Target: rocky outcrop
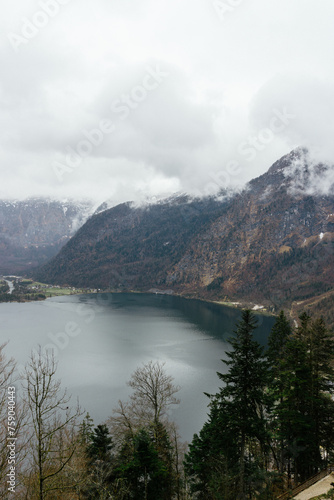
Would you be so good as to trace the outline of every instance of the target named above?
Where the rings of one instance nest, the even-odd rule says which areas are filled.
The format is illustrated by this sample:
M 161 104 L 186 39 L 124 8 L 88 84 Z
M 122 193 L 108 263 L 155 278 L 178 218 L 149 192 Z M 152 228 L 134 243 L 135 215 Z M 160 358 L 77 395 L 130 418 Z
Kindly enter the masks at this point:
M 334 273 L 333 246 L 334 238 L 334 195 L 310 194 L 300 187 L 296 189 L 294 176 L 290 177 L 290 167 L 294 162 L 304 160 L 307 153 L 303 150 L 297 150 L 275 163 L 267 173 L 251 182 L 246 190 L 232 200 L 225 214 L 218 218 L 203 232 L 198 234 L 183 257 L 168 274 L 167 281 L 168 286 L 181 287 L 187 290 L 200 289 L 202 295 L 218 298 L 249 299 L 278 307 L 293 300 L 303 300 L 320 292 L 324 292 L 332 288 Z M 325 172 L 325 167 L 319 165 L 317 169 Z M 308 178 L 303 166 L 303 174 Z

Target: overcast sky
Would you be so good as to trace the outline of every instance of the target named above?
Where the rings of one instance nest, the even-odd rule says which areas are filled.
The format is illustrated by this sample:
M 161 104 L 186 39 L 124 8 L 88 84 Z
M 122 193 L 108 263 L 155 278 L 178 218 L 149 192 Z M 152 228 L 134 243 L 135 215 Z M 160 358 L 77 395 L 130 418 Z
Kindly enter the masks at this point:
M 187 191 L 200 195 L 210 194 L 222 186 L 240 184 L 265 172 L 273 162 L 296 146 L 308 146 L 317 159 L 334 161 L 334 70 L 333 59 L 334 37 L 334 4 L 333 0 L 103 0 L 13 0 L 2 3 L 0 23 L 0 129 L 1 198 L 20 198 L 45 195 L 60 198 L 91 198 L 97 201 L 111 198 L 115 203 Z

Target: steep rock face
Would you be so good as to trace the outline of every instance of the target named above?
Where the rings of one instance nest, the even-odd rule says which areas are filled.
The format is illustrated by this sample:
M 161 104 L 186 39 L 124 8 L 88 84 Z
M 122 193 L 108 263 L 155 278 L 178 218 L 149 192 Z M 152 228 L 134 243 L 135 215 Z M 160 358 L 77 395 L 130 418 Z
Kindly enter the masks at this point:
M 222 214 L 227 203 L 210 200 L 192 202 L 186 197 L 179 197 L 178 199 L 148 206 L 135 208 L 128 203 L 120 205 L 92 217 L 87 222 L 55 258 L 38 272 L 37 276 L 41 279 L 56 283 L 66 283 L 78 286 L 92 286 L 101 288 L 145 290 L 153 286 L 165 286 L 168 271 L 181 259 L 195 234 L 213 220 Z
M 55 255 L 85 221 L 89 213 L 90 207 L 89 203 L 77 203 L 52 201 L 37 199 L 21 201 L 12 201 L 4 200 L 0 201 L 0 273 L 4 274 L 24 271 L 42 264 Z
M 334 226 L 334 200 L 331 182 L 334 167 L 311 164 L 306 150 L 298 149 L 283 157 L 270 168 L 267 173 L 252 181 L 242 193 L 224 197 L 224 201 L 179 199 L 145 207 L 136 208 L 126 203 L 92 217 L 52 261 L 39 271 L 38 276 L 41 280 L 58 283 L 128 290 L 170 289 L 183 294 L 218 300 L 241 300 L 264 304 L 275 310 L 283 306 L 290 306 L 293 301 L 302 301 L 316 296 L 323 297 L 333 289 L 334 275 L 333 246 Z
M 279 306 L 293 300 L 302 300 L 332 288 L 334 273 L 333 246 L 334 228 L 334 196 L 306 192 L 312 187 L 308 183 L 309 175 L 304 164 L 308 154 L 303 150 L 296 150 L 275 163 L 267 173 L 251 182 L 246 190 L 232 200 L 225 214 L 213 222 L 205 232 L 197 235 L 188 251 L 168 275 L 167 285 L 192 291 L 199 288 L 202 296 L 217 298 L 225 297 L 239 299 L 249 299 Z M 300 163 L 300 176 L 304 177 L 305 183 L 296 185 L 295 176 L 290 176 L 291 166 L 296 162 Z M 318 173 L 327 172 L 328 168 L 320 165 L 314 167 Z

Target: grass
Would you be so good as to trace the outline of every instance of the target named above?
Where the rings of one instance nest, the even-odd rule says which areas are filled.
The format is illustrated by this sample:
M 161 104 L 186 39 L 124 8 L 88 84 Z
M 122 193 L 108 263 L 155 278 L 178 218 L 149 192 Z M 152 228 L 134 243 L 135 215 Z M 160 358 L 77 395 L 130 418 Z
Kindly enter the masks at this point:
M 68 295 L 84 293 L 86 292 L 82 289 L 73 289 L 73 287 L 65 288 L 60 288 L 50 285 L 44 283 L 36 282 L 32 282 L 27 288 L 27 292 L 31 295 L 37 295 L 41 293 L 45 294 L 47 298 L 48 297 Z M 33 290 L 33 286 L 37 288 L 37 290 Z

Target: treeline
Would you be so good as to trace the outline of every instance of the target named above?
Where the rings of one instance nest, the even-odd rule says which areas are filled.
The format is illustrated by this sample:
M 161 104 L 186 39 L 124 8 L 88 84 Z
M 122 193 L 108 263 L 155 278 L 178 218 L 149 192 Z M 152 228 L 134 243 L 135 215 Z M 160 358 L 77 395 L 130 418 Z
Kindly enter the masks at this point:
M 226 362 L 229 371 L 225 374 L 217 373 L 224 385 L 216 395 L 210 395 L 209 418 L 198 435 L 194 436 L 185 461 L 186 472 L 190 481 L 193 498 L 206 500 L 273 499 L 315 474 L 334 460 L 334 373 L 333 369 L 334 357 L 333 333 L 329 332 L 322 318 L 313 320 L 305 313 L 300 316 L 300 326 L 293 329 L 282 311 L 270 333 L 268 350 L 265 354 L 262 347 L 254 341 L 252 333 L 256 327 L 256 320 L 251 311 L 247 310 L 243 314 L 234 336 L 230 341 L 232 349 Z
M 72 406 L 70 398 L 56 377 L 57 364 L 50 353 L 41 351 L 33 353 L 22 374 L 16 379 L 14 359 L 6 360 L 2 346 L 0 353 L 1 426 L 0 431 L 0 498 L 39 500 L 73 499 L 162 500 L 217 500 L 274 499 L 334 461 L 334 345 L 332 336 L 322 319 L 313 319 L 306 314 L 300 316 L 300 326 L 293 329 L 282 311 L 271 332 L 267 352 L 252 338 L 257 324 L 252 311 L 245 310 L 230 343 L 226 373 L 217 373 L 223 384 L 217 394 L 210 395 L 208 420 L 188 448 L 181 442 L 175 425 L 168 417 L 169 409 L 180 402 L 176 396 L 179 388 L 165 371 L 163 364 L 151 362 L 138 368 L 127 382 L 132 391 L 128 401 L 120 401 L 112 416 L 104 423 L 94 427 L 92 419 L 77 406 Z
M 12 294 L 6 293 L 0 293 L 0 303 L 5 302 L 16 302 L 35 301 L 44 300 L 46 299 L 46 295 L 41 293 L 35 294 L 26 294 L 13 292 Z

